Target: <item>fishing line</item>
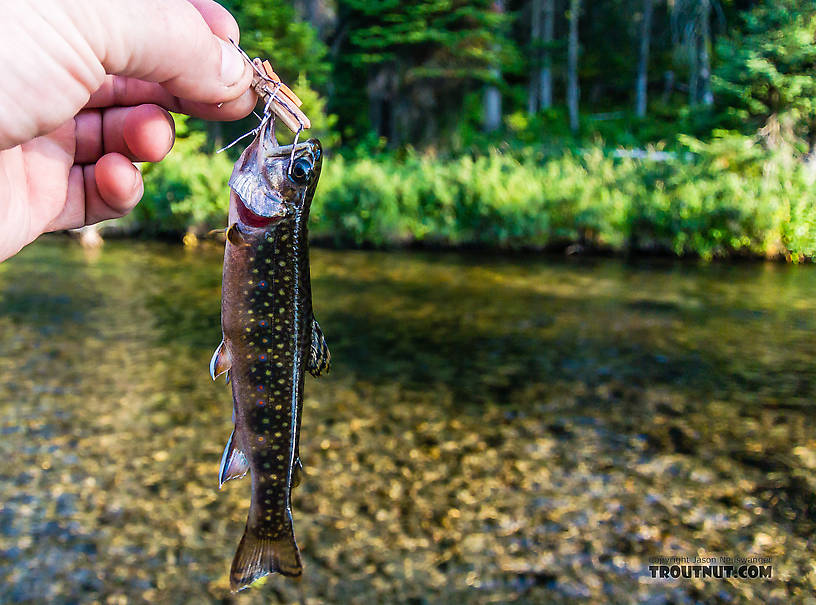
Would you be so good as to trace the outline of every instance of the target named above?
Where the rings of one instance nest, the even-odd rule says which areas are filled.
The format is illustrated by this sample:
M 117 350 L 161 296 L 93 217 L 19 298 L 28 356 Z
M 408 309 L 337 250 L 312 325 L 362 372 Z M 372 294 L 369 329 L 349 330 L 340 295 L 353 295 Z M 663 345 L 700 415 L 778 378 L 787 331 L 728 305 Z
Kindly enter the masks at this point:
M 256 135 L 261 129 L 265 121 L 269 120 L 271 117 L 274 122 L 274 115 L 269 108 L 281 86 L 283 82 L 277 83 L 277 84 L 275 89 L 269 97 L 265 104 L 263 112 L 263 117 L 259 116 L 253 109 L 253 113 L 260 122 L 259 126 L 252 130 L 242 135 L 226 146 L 218 150 L 216 153 L 220 153 L 230 148 L 245 138 L 251 135 Z M 291 159 L 290 161 L 290 170 L 291 168 Z
M 218 150 L 216 153 L 220 153 L 230 148 L 245 138 L 251 135 L 256 135 L 260 129 L 260 126 L 242 135 L 226 146 Z

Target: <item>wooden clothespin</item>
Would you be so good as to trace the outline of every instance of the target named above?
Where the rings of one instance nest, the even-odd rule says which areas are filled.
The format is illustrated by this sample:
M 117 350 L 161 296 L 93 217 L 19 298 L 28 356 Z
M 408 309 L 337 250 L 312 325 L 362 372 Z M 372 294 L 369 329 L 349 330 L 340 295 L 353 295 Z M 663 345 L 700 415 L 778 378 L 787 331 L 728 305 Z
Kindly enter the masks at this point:
M 267 104 L 272 96 L 270 108 L 284 123 L 288 128 L 294 132 L 312 127 L 309 119 L 299 108 L 303 103 L 292 90 L 284 84 L 272 68 L 268 61 L 262 61 L 256 58 L 253 63 L 257 70 L 265 74 L 267 78 L 262 78 L 257 73 L 253 81 L 253 87 L 257 93 Z
M 244 58 L 252 67 L 255 73 L 253 77 L 252 87 L 259 96 L 267 105 L 286 125 L 289 129 L 296 133 L 311 127 L 310 119 L 300 110 L 302 102 L 289 87 L 284 84 L 274 71 L 268 61 L 262 61 L 257 58 L 252 60 L 231 37 L 229 40 Z

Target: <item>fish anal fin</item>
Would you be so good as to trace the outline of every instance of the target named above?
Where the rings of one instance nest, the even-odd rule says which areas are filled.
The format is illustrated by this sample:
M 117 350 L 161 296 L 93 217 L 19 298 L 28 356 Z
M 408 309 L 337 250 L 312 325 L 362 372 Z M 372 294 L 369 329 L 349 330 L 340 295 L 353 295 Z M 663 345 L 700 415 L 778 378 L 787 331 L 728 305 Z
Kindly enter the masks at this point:
M 226 481 L 243 477 L 249 471 L 249 464 L 244 452 L 237 447 L 235 441 L 235 432 L 233 429 L 226 446 L 222 458 L 219 473 L 219 489 Z
M 233 592 L 237 592 L 246 588 L 261 578 L 271 573 L 279 573 L 286 576 L 297 577 L 302 576 L 303 568 L 299 550 L 295 540 L 293 529 L 290 523 L 283 536 L 278 538 L 272 538 L 263 536 L 248 524 L 237 550 L 230 570 L 230 587 Z
M 231 368 L 232 362 L 229 352 L 223 340 L 216 349 L 211 359 L 209 368 L 211 377 L 214 381 L 219 376 L 227 371 Z
M 318 377 L 325 373 L 329 373 L 331 369 L 331 355 L 324 335 L 316 319 L 313 319 L 312 334 L 312 340 L 309 360 L 307 365 L 307 369 L 313 376 Z

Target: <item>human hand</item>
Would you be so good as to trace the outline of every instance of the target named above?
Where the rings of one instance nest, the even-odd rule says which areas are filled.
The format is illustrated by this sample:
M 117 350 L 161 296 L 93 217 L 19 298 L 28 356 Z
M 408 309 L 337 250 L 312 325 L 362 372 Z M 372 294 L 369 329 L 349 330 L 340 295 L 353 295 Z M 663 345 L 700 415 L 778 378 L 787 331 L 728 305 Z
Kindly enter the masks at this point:
M 174 124 L 166 109 L 215 120 L 234 120 L 249 114 L 257 100 L 250 87 L 252 72 L 226 38 L 238 39 L 238 26 L 230 14 L 213 0 L 0 0 L 0 225 L 0 262 L 45 232 L 78 227 L 127 214 L 143 196 L 142 178 L 133 161 L 159 161 L 169 152 L 174 140 Z

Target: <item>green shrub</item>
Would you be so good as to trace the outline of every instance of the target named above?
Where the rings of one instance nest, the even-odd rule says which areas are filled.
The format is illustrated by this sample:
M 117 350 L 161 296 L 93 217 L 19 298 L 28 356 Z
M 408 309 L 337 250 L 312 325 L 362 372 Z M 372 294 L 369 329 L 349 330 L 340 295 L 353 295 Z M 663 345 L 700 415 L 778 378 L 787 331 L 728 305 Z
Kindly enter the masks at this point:
M 176 233 L 185 231 L 191 227 L 198 230 L 225 226 L 229 201 L 228 181 L 232 168 L 232 163 L 226 154 L 205 153 L 206 135 L 201 132 L 187 130 L 185 116 L 175 116 L 177 127 L 177 138 L 173 149 L 165 159 L 158 163 L 144 165 L 142 171 L 145 184 L 145 191 L 142 201 L 133 212 L 131 221 L 135 221 L 146 234 Z
M 789 155 L 768 153 L 751 139 L 731 133 L 721 133 L 707 144 L 688 137 L 682 140 L 685 149 L 666 161 L 609 157 L 600 146 L 544 158 L 529 155 L 518 157 L 494 150 L 484 155 L 445 159 L 413 153 L 355 158 L 328 155 L 312 210 L 311 233 L 340 245 L 386 246 L 419 243 L 450 246 L 475 245 L 506 249 L 560 247 L 573 243 L 618 251 L 629 249 L 659 251 L 712 258 L 732 255 L 783 256 L 796 261 L 816 255 L 816 195 L 813 191 L 813 174 L 804 163 Z M 183 231 L 190 226 L 201 229 L 223 226 L 228 200 L 227 179 L 232 166 L 226 157 L 201 154 L 198 135 L 183 136 L 168 159 L 145 170 L 146 194 L 135 218 L 146 232 Z

